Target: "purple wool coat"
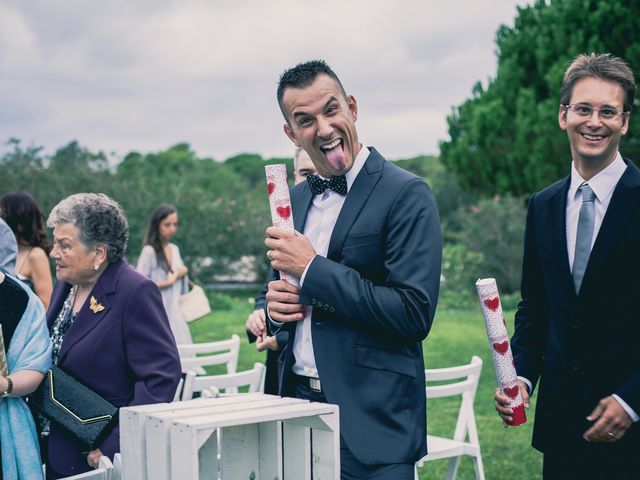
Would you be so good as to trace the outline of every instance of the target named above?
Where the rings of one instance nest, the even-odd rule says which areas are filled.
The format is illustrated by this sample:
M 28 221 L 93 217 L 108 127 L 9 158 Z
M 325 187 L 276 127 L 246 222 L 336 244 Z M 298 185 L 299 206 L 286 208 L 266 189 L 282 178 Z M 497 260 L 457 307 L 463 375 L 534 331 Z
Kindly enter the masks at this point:
M 121 259 L 108 266 L 100 277 L 63 340 L 58 366 L 63 369 L 117 407 L 165 402 L 173 399 L 181 374 L 180 361 L 175 341 L 170 328 L 159 290 L 155 284 Z M 80 444 L 64 431 L 52 424 L 48 444 L 48 467 L 64 477 L 74 475 L 90 470 Z M 53 292 L 47 315 L 47 322 L 50 330 L 71 288 L 69 283 L 59 281 Z M 102 453 L 112 459 L 115 453 L 119 451 L 119 426 L 116 426 L 99 447 Z M 94 312 L 89 308 L 92 296 L 104 309 Z

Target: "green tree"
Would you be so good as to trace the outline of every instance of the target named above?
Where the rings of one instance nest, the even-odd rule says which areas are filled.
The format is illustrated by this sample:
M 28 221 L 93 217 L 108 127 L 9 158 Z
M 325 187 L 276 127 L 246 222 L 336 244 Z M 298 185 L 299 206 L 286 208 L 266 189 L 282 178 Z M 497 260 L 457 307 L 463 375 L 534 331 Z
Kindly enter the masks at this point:
M 12 149 L 3 155 L 0 159 L 0 193 L 15 191 L 27 191 L 34 196 L 42 208 L 46 216 L 55 205 L 63 198 L 73 193 L 93 191 L 109 193 L 109 186 L 112 182 L 112 176 L 105 157 L 101 152 L 93 153 L 73 141 L 57 150 L 54 155 L 47 157 L 42 154 L 42 147 L 31 147 L 23 148 L 19 140 L 13 138 L 7 143 Z
M 449 140 L 440 144 L 441 158 L 444 164 L 454 172 L 464 187 L 490 195 L 508 193 L 523 195 L 538 190 L 569 172 L 569 151 L 566 136 L 558 127 L 559 93 L 563 73 L 573 58 L 583 52 L 608 52 L 626 59 L 635 73 L 640 72 L 640 1 L 611 2 L 604 0 L 537 0 L 533 5 L 518 8 L 513 27 L 501 26 L 496 35 L 498 66 L 495 78 L 490 80 L 486 88 L 478 82 L 473 89 L 472 97 L 453 109 L 448 119 Z M 621 145 L 621 154 L 640 161 L 640 123 L 635 122 L 632 114 L 630 129 Z
M 267 268 L 264 259 L 264 231 L 270 220 L 264 176 L 264 162 L 260 157 L 252 158 L 252 168 L 244 170 L 206 158 L 199 158 L 186 143 L 175 145 L 164 151 L 145 154 L 130 152 L 112 171 L 103 152 L 93 153 L 74 141 L 56 151 L 51 157 L 43 155 L 41 147 L 23 147 L 18 139 L 10 139 L 7 143 L 9 150 L 0 157 L 0 194 L 20 190 L 30 192 L 37 199 L 46 215 L 63 197 L 80 192 L 103 192 L 115 199 L 123 206 L 129 220 L 130 236 L 129 247 L 126 254 L 129 261 L 135 262 L 142 247 L 142 241 L 151 212 L 161 203 L 173 203 L 180 213 L 180 226 L 176 240 L 180 246 L 182 254 L 193 275 L 201 281 L 213 281 L 213 275 L 230 273 L 230 269 L 235 261 L 252 257 L 258 259 L 256 270 L 263 276 Z M 281 162 L 287 159 L 272 159 Z
M 482 199 L 475 204 L 462 206 L 443 223 L 445 245 L 463 245 L 467 251 L 481 253 L 480 261 L 477 262 L 477 269 L 467 273 L 476 278 L 489 277 L 496 278 L 500 290 L 505 293 L 511 293 L 517 291 L 520 285 L 525 219 L 525 199 L 506 195 Z M 460 265 L 453 265 L 452 270 L 459 269 Z M 463 260 L 464 256 L 457 256 L 459 261 Z M 473 289 L 473 283 L 466 287 Z M 462 278 L 456 274 L 455 279 Z M 466 259 L 463 263 L 469 263 Z
M 402 168 L 411 172 L 427 181 L 433 192 L 437 202 L 439 212 L 441 219 L 445 219 L 453 212 L 462 206 L 471 203 L 474 199 L 474 197 L 462 189 L 456 177 L 449 170 L 448 171 L 437 156 L 420 156 L 407 159 L 395 160 L 394 163 Z

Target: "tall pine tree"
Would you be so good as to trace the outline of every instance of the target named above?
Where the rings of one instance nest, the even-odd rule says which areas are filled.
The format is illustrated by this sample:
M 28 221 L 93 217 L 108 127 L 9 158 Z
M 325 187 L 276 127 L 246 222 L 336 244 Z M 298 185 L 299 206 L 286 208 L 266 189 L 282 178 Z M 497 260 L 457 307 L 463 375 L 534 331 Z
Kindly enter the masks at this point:
M 638 82 L 640 74 L 640 0 L 611 1 L 607 0 L 538 0 L 532 5 L 518 8 L 513 27 L 501 26 L 496 35 L 498 66 L 496 75 L 485 88 L 478 82 L 474 88 L 472 97 L 454 109 L 448 120 L 450 140 L 440 144 L 442 162 L 456 174 L 462 185 L 474 191 L 490 195 L 508 193 L 519 195 L 531 193 L 568 174 L 570 158 L 566 134 L 559 129 L 557 122 L 560 86 L 564 71 L 575 56 L 581 53 L 609 53 L 623 58 L 630 64 Z M 621 145 L 622 155 L 640 162 L 640 121 L 636 111 L 630 117 L 630 128 Z M 634 110 L 640 106 L 638 95 Z

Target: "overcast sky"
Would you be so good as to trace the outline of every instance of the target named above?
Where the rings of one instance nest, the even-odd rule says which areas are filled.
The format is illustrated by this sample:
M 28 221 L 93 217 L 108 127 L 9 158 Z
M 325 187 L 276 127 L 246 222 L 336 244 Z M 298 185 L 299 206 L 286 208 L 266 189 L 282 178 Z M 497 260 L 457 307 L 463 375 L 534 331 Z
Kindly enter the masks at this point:
M 199 156 L 221 160 L 244 151 L 268 156 L 291 156 L 292 145 L 282 131 L 283 120 L 274 97 L 279 73 L 300 61 L 323 57 L 339 75 L 345 87 L 359 102 L 359 137 L 391 159 L 438 152 L 438 142 L 447 138 L 446 117 L 454 106 L 469 98 L 474 82 L 495 76 L 496 61 L 494 37 L 499 24 L 513 25 L 517 5 L 530 3 L 524 0 L 269 0 L 112 0 L 99 2 L 86 0 L 3 0 L 0 6 L 0 142 L 16 136 L 26 145 L 42 145 L 49 154 L 74 139 L 93 151 L 114 152 L 118 159 L 130 151 L 149 152 L 163 150 L 178 142 L 189 142 Z

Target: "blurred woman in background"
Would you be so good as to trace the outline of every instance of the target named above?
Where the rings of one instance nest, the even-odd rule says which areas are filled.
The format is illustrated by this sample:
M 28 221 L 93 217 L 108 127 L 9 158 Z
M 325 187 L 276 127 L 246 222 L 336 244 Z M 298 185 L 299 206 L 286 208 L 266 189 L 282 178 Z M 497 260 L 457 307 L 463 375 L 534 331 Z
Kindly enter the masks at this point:
M 50 249 L 45 226 L 45 220 L 41 209 L 31 194 L 24 192 L 14 192 L 3 195 L 0 199 L 0 215 L 10 227 L 14 233 L 18 244 L 18 252 L 15 269 L 16 277 L 29 286 L 43 303 L 44 307 L 48 308 L 53 287 L 50 266 L 48 256 Z
M 18 243 L 18 257 L 16 261 L 16 276 L 30 287 L 44 304 L 45 311 L 49 306 L 53 285 L 48 257 L 50 248 L 42 210 L 31 194 L 24 192 L 5 193 L 0 200 L 0 214 L 4 220 L 11 227 Z
M 160 289 L 163 301 L 177 344 L 193 343 L 188 325 L 183 316 L 179 306 L 179 297 L 188 291 L 188 268 L 184 265 L 178 246 L 171 242 L 177 230 L 178 216 L 176 208 L 171 205 L 165 204 L 159 206 L 152 214 L 143 243 L 143 248 L 138 260 L 137 269 L 139 271 L 155 282 Z
M 181 375 L 181 368 L 178 353 L 157 286 L 126 263 L 123 257 L 128 239 L 128 223 L 123 211 L 116 202 L 104 194 L 80 193 L 68 197 L 55 206 L 46 223 L 53 231 L 54 242 L 50 257 L 55 260 L 57 280 L 47 317 L 53 347 L 52 362 L 116 407 L 166 402 L 172 401 Z M 47 463 L 47 478 L 75 475 L 97 467 L 101 456 L 106 455 L 112 460 L 115 453 L 119 451 L 119 426 L 115 427 L 97 448 L 87 453 L 73 436 L 52 422 L 48 425 L 43 422 L 43 455 Z

